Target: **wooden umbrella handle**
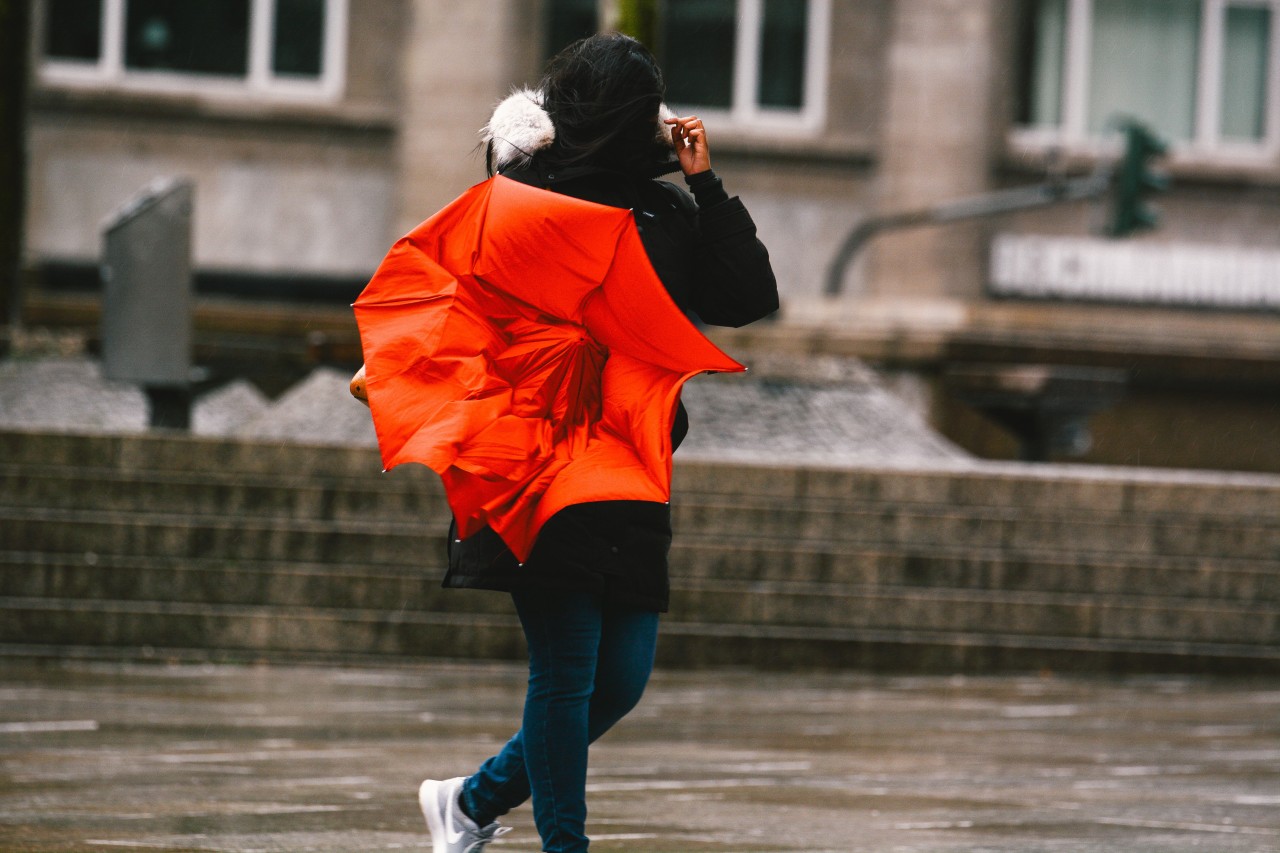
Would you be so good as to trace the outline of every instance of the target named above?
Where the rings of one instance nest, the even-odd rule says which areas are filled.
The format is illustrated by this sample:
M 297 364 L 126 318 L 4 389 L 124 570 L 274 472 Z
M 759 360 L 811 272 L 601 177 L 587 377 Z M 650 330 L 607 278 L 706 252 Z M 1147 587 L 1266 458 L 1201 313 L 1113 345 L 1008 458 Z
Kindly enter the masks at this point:
M 352 378 L 349 387 L 350 393 L 357 399 L 368 406 L 368 400 L 366 384 L 366 374 L 365 367 L 363 364 Z

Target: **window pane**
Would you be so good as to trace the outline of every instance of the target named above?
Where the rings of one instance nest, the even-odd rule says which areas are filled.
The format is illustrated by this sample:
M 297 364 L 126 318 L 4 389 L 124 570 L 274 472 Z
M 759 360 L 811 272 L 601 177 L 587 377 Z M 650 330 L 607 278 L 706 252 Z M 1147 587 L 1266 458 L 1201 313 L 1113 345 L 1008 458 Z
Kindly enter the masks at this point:
M 316 77 L 321 75 L 325 22 L 325 0 L 276 0 L 276 11 L 274 23 L 272 69 L 277 74 Z
M 1094 3 L 1088 114 L 1088 130 L 1098 135 L 1108 130 L 1109 119 L 1124 114 L 1138 119 L 1167 139 L 1188 140 L 1193 134 L 1201 8 L 1199 0 L 1103 0 Z
M 805 81 L 808 3 L 803 0 L 765 0 L 760 49 L 760 72 L 757 98 L 761 106 L 799 108 L 803 106 L 804 85 Z
M 731 104 L 735 53 L 736 17 L 736 0 L 668 0 L 663 11 L 660 57 L 667 84 L 667 99 L 670 103 L 692 106 L 728 108 Z
M 566 46 L 582 38 L 595 34 L 598 29 L 597 0 L 553 0 L 548 4 L 547 43 L 546 58 L 553 56 Z
M 1024 126 L 1045 127 L 1058 127 L 1062 121 L 1062 101 L 1067 5 L 1067 0 L 1034 0 L 1033 8 L 1028 11 L 1021 43 L 1022 61 L 1021 82 L 1018 107 L 1018 122 Z
M 1265 116 L 1267 61 L 1270 49 L 1271 10 L 1265 7 L 1229 7 L 1225 16 L 1223 86 L 1221 94 L 1221 136 L 1231 139 L 1260 140 L 1265 136 Z
M 127 0 L 125 66 L 131 69 L 159 69 L 231 76 L 246 76 L 248 62 L 249 0 Z
M 95 61 L 99 60 L 102 22 L 102 0 L 49 0 L 47 7 L 47 14 L 45 26 L 45 55 L 50 58 Z

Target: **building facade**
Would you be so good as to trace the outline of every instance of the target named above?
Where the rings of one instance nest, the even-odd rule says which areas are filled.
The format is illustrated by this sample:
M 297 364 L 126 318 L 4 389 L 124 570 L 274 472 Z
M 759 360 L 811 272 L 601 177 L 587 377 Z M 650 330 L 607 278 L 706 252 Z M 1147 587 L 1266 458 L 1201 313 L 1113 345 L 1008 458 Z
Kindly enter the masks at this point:
M 553 49 L 586 32 L 623 25 L 650 42 L 668 75 L 670 105 L 707 119 L 716 168 L 749 205 L 776 263 L 783 300 L 780 321 L 743 344 L 850 352 L 898 373 L 937 424 L 981 452 L 1005 453 L 966 408 L 945 397 L 942 375 L 956 359 L 1133 367 L 1135 347 L 1152 355 L 1142 368 L 1195 410 L 1224 386 L 1214 371 L 1191 381 L 1211 351 L 1228 377 L 1244 363 L 1254 370 L 1238 388 L 1237 419 L 1280 427 L 1280 413 L 1263 398 L 1280 387 L 1269 364 L 1280 355 L 1274 312 L 1280 307 L 1280 0 L 471 0 L 187 0 L 36 0 L 33 26 L 27 262 L 48 281 L 89 276 L 98 260 L 103 219 L 156 175 L 187 175 L 196 182 L 195 263 L 202 287 L 329 296 L 353 294 L 395 238 L 485 175 L 477 135 L 493 105 L 514 85 L 532 82 Z M 1124 120 L 1138 120 L 1168 145 L 1169 190 L 1152 194 L 1161 210 L 1158 227 L 1110 238 L 1112 195 L 879 232 L 833 277 L 836 252 L 855 225 L 889 214 L 929 210 L 1015 187 L 1066 182 L 1121 165 Z M 1101 461 L 1152 462 L 1105 440 L 1131 426 L 1122 407 L 1097 425 Z M 1228 467 L 1280 467 L 1277 450 L 1258 462 L 1184 448 L 1182 459 Z M 1193 366 L 1161 373 L 1162 354 Z

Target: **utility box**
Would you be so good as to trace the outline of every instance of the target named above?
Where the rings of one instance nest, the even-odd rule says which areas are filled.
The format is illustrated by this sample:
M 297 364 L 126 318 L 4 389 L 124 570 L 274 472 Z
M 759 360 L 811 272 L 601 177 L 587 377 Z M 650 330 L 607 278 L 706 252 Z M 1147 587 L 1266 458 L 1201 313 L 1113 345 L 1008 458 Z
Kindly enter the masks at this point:
M 151 426 L 189 428 L 192 366 L 192 317 L 193 295 L 191 252 L 194 186 L 187 179 L 157 179 L 113 214 L 105 225 L 101 273 L 103 284 L 101 335 L 103 373 L 106 378 L 141 385 L 151 402 Z

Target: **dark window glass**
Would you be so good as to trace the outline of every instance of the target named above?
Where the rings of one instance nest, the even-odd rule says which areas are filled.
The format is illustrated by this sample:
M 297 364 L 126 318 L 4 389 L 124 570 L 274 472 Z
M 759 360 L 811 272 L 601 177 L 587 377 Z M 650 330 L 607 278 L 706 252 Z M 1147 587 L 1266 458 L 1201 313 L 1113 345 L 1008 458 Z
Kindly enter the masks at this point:
M 1018 36 L 1015 105 L 1017 123 L 1024 126 L 1056 127 L 1062 123 L 1062 90 L 1064 77 L 1065 47 L 1067 24 L 1067 0 L 1034 0 L 1020 7 L 1021 17 Z
M 1187 140 L 1194 135 L 1202 12 L 1200 0 L 1110 0 L 1094 3 L 1090 45 L 1087 127 L 1091 134 L 1109 133 L 1115 116 L 1131 116 L 1148 125 L 1158 135 L 1169 140 Z
M 1268 56 L 1273 56 L 1269 38 L 1272 31 L 1271 10 L 1266 7 L 1229 6 L 1226 12 L 1224 35 L 1220 131 L 1225 138 L 1261 141 L 1265 139 Z
M 125 64 L 128 69 L 160 69 L 226 76 L 246 76 L 248 67 L 249 0 L 127 0 Z
M 45 55 L 50 58 L 95 61 L 99 59 L 102 27 L 102 0 L 48 0 L 45 29 Z
M 807 22 L 808 3 L 801 0 L 767 0 L 764 4 L 760 51 L 760 65 L 758 100 L 761 106 L 799 109 L 803 104 L 806 64 Z
M 552 0 L 547 7 L 547 30 L 546 57 L 549 58 L 574 41 L 593 35 L 599 30 L 597 0 Z
M 325 0 L 277 0 L 273 40 L 273 71 L 278 74 L 317 77 L 321 75 L 325 22 Z
M 731 106 L 732 98 L 736 34 L 736 0 L 668 0 L 664 7 L 661 27 L 660 58 L 667 84 L 667 101 L 673 104 L 727 108 Z

